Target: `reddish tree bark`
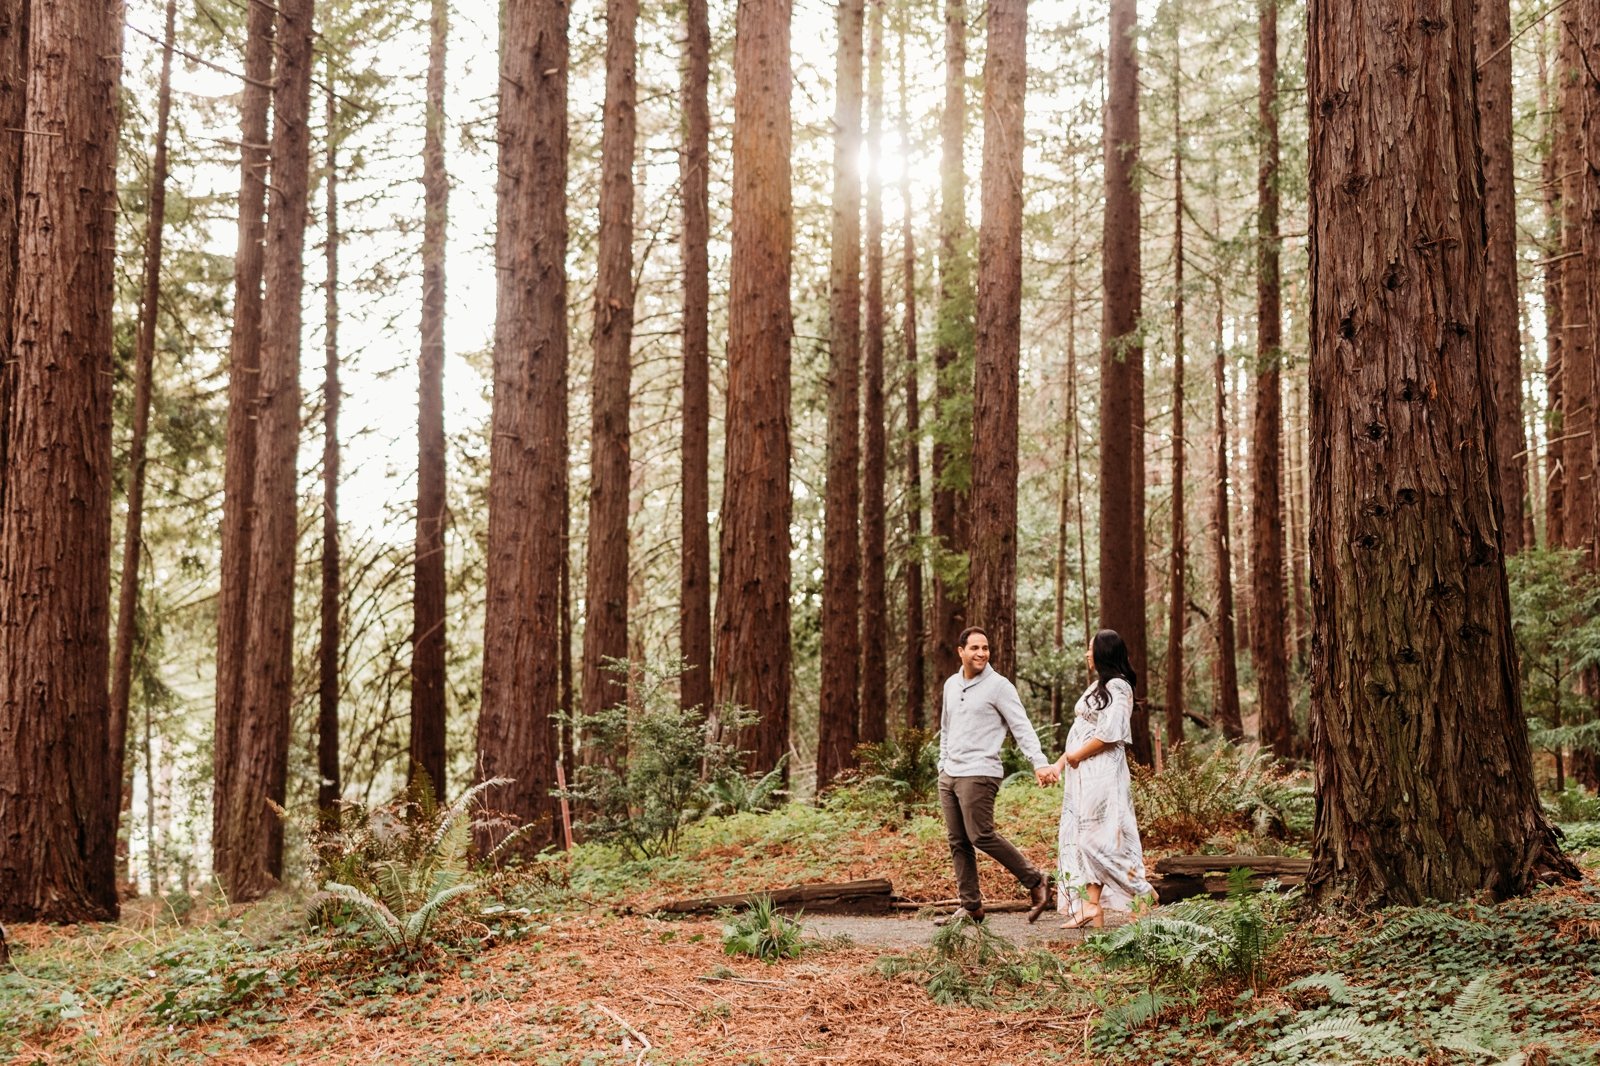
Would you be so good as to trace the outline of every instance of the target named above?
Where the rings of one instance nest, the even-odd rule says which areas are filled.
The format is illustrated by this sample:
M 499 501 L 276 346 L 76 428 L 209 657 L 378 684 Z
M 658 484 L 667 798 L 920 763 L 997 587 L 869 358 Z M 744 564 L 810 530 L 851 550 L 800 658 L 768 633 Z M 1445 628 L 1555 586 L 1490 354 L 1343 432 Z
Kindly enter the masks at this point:
M 589 715 L 627 702 L 628 680 L 610 661 L 628 659 L 629 510 L 631 443 L 629 420 L 633 318 L 633 173 L 635 134 L 637 0 L 607 0 L 606 86 L 602 125 L 600 210 L 591 385 L 590 480 L 583 662 L 582 708 Z M 623 766 L 626 761 L 626 735 L 618 743 L 598 751 L 589 737 L 582 757 L 587 762 Z
M 1145 587 L 1143 509 L 1143 350 L 1138 326 L 1141 313 L 1140 211 L 1137 181 L 1139 144 L 1137 25 L 1136 0 L 1111 0 L 1104 141 L 1105 161 L 1105 209 L 1102 246 L 1103 287 L 1100 430 L 1100 625 L 1122 633 L 1139 679 L 1141 696 L 1148 678 L 1145 651 Z M 1147 711 L 1141 700 L 1134 709 L 1132 753 L 1136 760 L 1148 764 L 1152 757 Z
M 114 854 L 122 769 L 111 761 L 109 677 L 113 262 L 121 3 L 98 0 L 64 0 L 0 18 L 0 76 L 20 74 L 22 106 L 18 107 L 16 81 L 4 93 L 8 111 L 29 133 L 4 161 L 14 167 L 3 179 L 14 191 L 15 270 L 6 313 L 10 320 L 5 417 L 4 504 L 0 514 L 0 797 L 0 919 L 20 921 L 113 920 L 117 914 Z
M 1277 106 L 1277 0 L 1261 0 L 1259 7 L 1258 120 L 1261 136 L 1258 172 L 1256 384 L 1252 426 L 1251 576 L 1253 580 L 1254 658 L 1258 684 L 1259 737 L 1261 744 L 1283 758 L 1293 754 L 1293 726 L 1289 703 L 1288 676 L 1287 607 L 1284 574 L 1284 531 L 1281 469 L 1282 411 L 1282 342 L 1279 213 L 1279 136 Z
M 256 452 L 245 639 L 248 656 L 243 673 L 239 721 L 229 753 L 244 762 L 233 773 L 214 818 L 213 869 L 222 887 L 234 901 L 257 899 L 279 883 L 283 868 L 283 822 L 267 803 L 285 803 L 294 653 L 294 589 L 298 507 L 297 484 L 301 396 L 299 385 L 305 231 L 307 227 L 310 159 L 309 124 L 313 28 L 313 0 L 286 0 L 279 2 L 272 147 L 273 171 L 269 198 L 256 431 Z
M 1522 549 L 1527 489 L 1527 446 L 1522 415 L 1521 335 L 1517 269 L 1517 231 L 1513 154 L 1512 55 L 1510 45 L 1510 13 L 1508 0 L 1475 0 L 1473 7 L 1477 81 L 1476 94 L 1480 132 L 1481 164 L 1486 222 L 1486 242 L 1484 323 L 1490 352 L 1496 408 L 1496 437 L 1506 553 L 1513 554 Z
M 149 420 L 152 397 L 154 352 L 158 317 L 168 163 L 171 70 L 176 18 L 176 0 L 167 0 L 157 107 L 157 125 L 147 208 L 143 278 L 135 355 L 133 411 L 128 464 L 127 506 L 112 662 L 109 737 L 112 765 L 119 769 L 117 864 L 119 882 L 127 879 L 127 835 L 121 831 L 122 821 L 131 811 L 133 792 L 133 767 L 126 757 L 137 608 L 140 590 L 140 566 Z
M 1540 109 L 1547 117 L 1544 140 L 1546 150 L 1541 166 L 1546 244 L 1543 250 L 1543 299 L 1545 318 L 1547 410 L 1546 414 L 1545 545 L 1556 546 L 1565 544 L 1564 437 L 1561 421 L 1562 402 L 1561 371 L 1562 340 L 1565 333 L 1562 290 L 1564 233 L 1561 197 L 1565 135 L 1562 127 L 1559 58 L 1552 71 L 1547 64 L 1543 35 L 1539 36 Z
M 10 315 L 17 267 L 18 177 L 21 169 L 22 137 L 0 137 L 0 343 L 5 351 L 11 351 Z M 26 68 L 27 25 L 27 0 L 3 0 L 0 4 L 0 127 L 23 129 Z M 0 360 L 0 516 L 5 513 L 6 482 L 5 478 L 10 401 L 15 386 L 12 363 Z
M 840 0 L 836 7 L 837 38 L 829 308 L 829 367 L 827 385 L 827 428 L 821 631 L 826 642 L 842 651 L 821 656 L 817 788 L 825 788 L 843 770 L 853 765 L 859 736 L 861 535 L 860 526 L 861 215 L 860 162 L 861 146 L 863 0 Z
M 682 93 L 685 139 L 680 159 L 680 183 L 683 217 L 684 286 L 682 496 L 682 556 L 680 590 L 680 647 L 686 670 L 680 683 L 680 705 L 710 713 L 712 702 L 711 673 L 711 609 L 709 459 L 709 157 L 709 103 L 710 33 L 707 0 L 686 0 L 686 51 Z
M 1311 885 L 1324 897 L 1336 892 L 1370 905 L 1523 893 L 1541 873 L 1576 875 L 1540 811 L 1522 714 L 1500 533 L 1492 364 L 1484 318 L 1485 217 L 1478 176 L 1478 130 L 1472 90 L 1472 0 L 1450 0 L 1431 8 L 1400 0 L 1357 8 L 1332 0 L 1311 0 L 1309 20 L 1312 447 L 1313 741 L 1318 793 Z
M 903 210 L 901 222 L 903 301 L 902 337 L 904 348 L 905 382 L 906 549 L 904 559 L 906 590 L 905 690 L 906 698 L 904 719 L 907 728 L 922 729 L 926 719 L 927 681 L 926 632 L 924 606 L 922 523 L 923 489 L 921 471 L 921 435 L 916 296 L 916 251 L 913 224 L 909 166 L 902 166 L 900 188 Z M 907 49 L 908 27 L 904 21 L 899 25 L 899 129 L 902 159 L 909 159 L 911 139 L 907 82 Z
M 415 532 L 410 724 L 408 780 L 414 782 L 419 771 L 425 773 L 436 796 L 447 796 L 446 605 L 445 543 L 446 483 L 446 451 L 443 392 L 446 296 L 445 260 L 448 222 L 449 179 L 444 154 L 446 119 L 444 105 L 448 12 L 447 0 L 430 0 L 428 61 L 422 166 L 424 199 L 423 266 L 419 362 L 417 526 Z
M 1229 739 L 1238 740 L 1243 734 L 1237 676 L 1229 490 L 1228 423 L 1226 409 L 1226 353 L 1223 329 L 1223 293 L 1220 279 L 1214 279 L 1215 324 L 1215 353 L 1213 377 L 1215 398 L 1215 498 L 1214 503 L 1215 561 L 1218 589 L 1216 627 L 1218 647 L 1216 664 L 1217 704 L 1214 713 L 1215 723 Z
M 1014 676 L 1017 659 L 1016 590 L 1017 573 L 1018 391 L 1021 327 L 1023 114 L 1026 77 L 1026 0 L 990 0 L 984 72 L 984 140 L 982 171 L 982 219 L 979 236 L 972 463 L 973 479 L 968 603 L 973 622 L 987 628 L 995 670 L 1005 676 Z
M 510 0 L 505 6 L 501 39 L 496 258 L 498 276 L 495 338 L 483 688 L 477 739 L 477 771 L 482 777 L 507 776 L 515 782 L 487 799 L 517 822 L 538 825 L 519 843 L 529 852 L 561 840 L 554 789 L 559 746 L 553 715 L 558 711 L 562 670 L 561 595 L 567 496 L 566 172 L 567 159 L 568 8 L 564 0 Z M 474 845 L 484 853 L 512 826 L 480 826 Z
M 719 704 L 734 703 L 757 712 L 760 720 L 738 740 L 753 771 L 775 768 L 788 749 L 790 686 L 790 361 L 792 325 L 789 297 L 792 234 L 790 73 L 790 0 L 740 0 L 736 17 L 732 208 L 725 476 L 715 632 L 714 695 Z
M 1585 5 L 1574 5 L 1561 11 L 1561 54 L 1559 68 L 1563 138 L 1562 197 L 1564 239 L 1561 292 L 1563 302 L 1560 381 L 1562 454 L 1564 467 L 1562 533 L 1561 545 L 1595 553 L 1598 494 L 1594 434 L 1597 394 L 1595 369 L 1597 347 L 1588 315 L 1595 273 L 1600 267 L 1600 248 L 1591 247 L 1590 219 L 1589 114 L 1596 81 L 1595 72 L 1585 69 L 1585 62 L 1595 59 L 1584 49 Z M 1595 124 L 1596 139 L 1600 139 L 1600 123 Z
M 339 674 L 341 635 L 340 602 L 342 578 L 337 504 L 340 463 L 338 424 L 342 393 L 339 377 L 338 319 L 338 248 L 341 237 L 338 222 L 338 131 L 334 68 L 331 55 L 325 63 L 326 172 L 324 180 L 326 223 L 325 260 L 326 265 L 324 338 L 325 343 L 322 537 L 320 567 L 320 597 L 318 719 L 318 807 L 325 826 L 336 828 L 340 821 L 336 808 L 342 793 L 339 754 Z
M 866 196 L 864 369 L 862 396 L 863 433 L 861 566 L 862 580 L 861 625 L 860 740 L 865 743 L 879 743 L 887 737 L 887 663 L 886 517 L 885 490 L 887 449 L 884 392 L 884 338 L 882 162 L 884 75 L 884 0 L 870 0 L 871 12 L 868 54 L 868 143 L 871 152 Z
M 212 841 L 227 839 L 237 831 L 229 826 L 239 785 L 235 780 L 255 758 L 244 735 L 243 683 L 247 663 L 247 615 L 254 518 L 263 280 L 265 253 L 267 182 L 269 162 L 268 115 L 271 107 L 276 9 L 267 3 L 252 3 L 248 7 L 244 81 L 241 100 L 241 170 L 230 348 L 218 615 L 213 766 Z
M 972 370 L 968 360 L 973 345 L 973 291 L 965 209 L 966 61 L 966 0 L 945 0 L 945 98 L 941 119 L 939 291 L 935 345 L 935 381 L 931 467 L 931 530 L 934 548 L 942 564 L 935 567 L 929 649 L 936 677 L 945 678 L 957 670 L 956 637 L 967 621 L 965 582 L 950 579 L 949 560 L 967 551 L 971 432 L 969 397 L 972 386 Z

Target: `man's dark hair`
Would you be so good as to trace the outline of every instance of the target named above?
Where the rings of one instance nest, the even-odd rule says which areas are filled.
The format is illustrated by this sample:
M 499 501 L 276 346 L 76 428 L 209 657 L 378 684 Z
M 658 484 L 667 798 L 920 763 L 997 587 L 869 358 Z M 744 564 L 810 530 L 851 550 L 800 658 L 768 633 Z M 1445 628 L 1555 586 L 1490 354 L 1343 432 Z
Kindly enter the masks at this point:
M 965 646 L 970 636 L 974 634 L 980 634 L 989 640 L 993 640 L 984 628 L 979 626 L 970 626 L 962 630 L 958 638 L 957 648 Z

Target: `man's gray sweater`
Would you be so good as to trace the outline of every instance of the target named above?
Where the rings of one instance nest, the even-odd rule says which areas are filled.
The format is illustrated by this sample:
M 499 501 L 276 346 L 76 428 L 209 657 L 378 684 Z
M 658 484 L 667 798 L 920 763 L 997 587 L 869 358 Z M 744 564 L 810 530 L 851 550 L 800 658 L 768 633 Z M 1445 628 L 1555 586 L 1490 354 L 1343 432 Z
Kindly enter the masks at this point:
M 1013 684 L 988 665 L 978 675 L 969 679 L 959 670 L 945 682 L 942 698 L 939 764 L 940 772 L 953 777 L 1002 777 L 1001 746 L 1008 729 L 1034 768 L 1045 766 L 1048 762 Z

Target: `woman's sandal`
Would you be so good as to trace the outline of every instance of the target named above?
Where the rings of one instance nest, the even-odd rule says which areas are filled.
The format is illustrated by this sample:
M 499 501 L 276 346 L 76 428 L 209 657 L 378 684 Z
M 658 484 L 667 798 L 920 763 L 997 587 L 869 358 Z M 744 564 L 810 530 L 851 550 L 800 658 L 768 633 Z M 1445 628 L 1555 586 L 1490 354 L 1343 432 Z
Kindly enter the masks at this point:
M 1103 912 L 1097 909 L 1094 913 L 1088 913 L 1086 907 L 1078 916 L 1062 924 L 1063 929 L 1069 930 L 1086 928 L 1099 921 L 1103 924 Z

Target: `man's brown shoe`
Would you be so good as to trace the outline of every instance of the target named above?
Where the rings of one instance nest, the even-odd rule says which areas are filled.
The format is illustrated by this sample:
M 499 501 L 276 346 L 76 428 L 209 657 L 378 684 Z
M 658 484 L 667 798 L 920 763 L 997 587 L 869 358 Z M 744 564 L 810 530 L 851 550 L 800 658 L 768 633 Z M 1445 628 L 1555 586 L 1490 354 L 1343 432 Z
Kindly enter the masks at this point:
M 970 910 L 964 906 L 959 907 L 953 912 L 935 919 L 934 924 L 938 926 L 945 926 L 964 920 L 979 923 L 983 922 L 986 916 L 984 911 L 980 905 Z
M 1030 890 L 1030 897 L 1031 907 L 1027 914 L 1027 921 L 1031 924 L 1036 922 L 1048 905 L 1053 881 L 1053 877 L 1046 875 Z

